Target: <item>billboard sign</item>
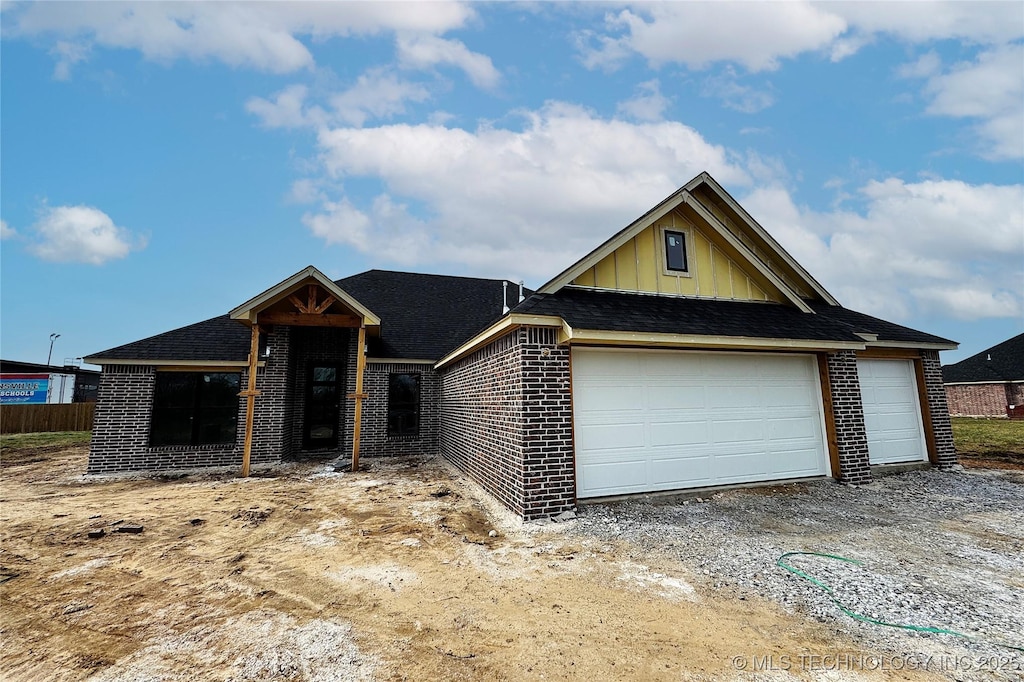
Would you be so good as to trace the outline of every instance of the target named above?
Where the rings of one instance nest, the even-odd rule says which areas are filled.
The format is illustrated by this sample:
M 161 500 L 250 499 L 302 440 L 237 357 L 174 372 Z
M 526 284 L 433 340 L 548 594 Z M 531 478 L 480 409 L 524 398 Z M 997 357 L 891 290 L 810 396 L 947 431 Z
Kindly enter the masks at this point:
M 50 378 L 50 374 L 0 374 L 0 404 L 46 404 Z

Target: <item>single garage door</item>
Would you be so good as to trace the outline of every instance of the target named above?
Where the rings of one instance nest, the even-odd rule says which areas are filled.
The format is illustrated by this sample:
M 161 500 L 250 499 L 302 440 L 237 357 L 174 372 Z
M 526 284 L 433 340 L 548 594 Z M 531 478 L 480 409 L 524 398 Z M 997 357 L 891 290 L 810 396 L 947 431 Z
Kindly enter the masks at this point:
M 915 372 L 912 360 L 859 359 L 857 363 L 869 450 L 869 460 L 871 464 L 885 464 L 924 461 L 927 457 Z
M 826 475 L 830 470 L 823 437 L 823 413 L 815 358 L 804 355 L 662 351 L 622 351 L 602 349 L 572 349 L 572 365 L 577 494 L 580 498 Z

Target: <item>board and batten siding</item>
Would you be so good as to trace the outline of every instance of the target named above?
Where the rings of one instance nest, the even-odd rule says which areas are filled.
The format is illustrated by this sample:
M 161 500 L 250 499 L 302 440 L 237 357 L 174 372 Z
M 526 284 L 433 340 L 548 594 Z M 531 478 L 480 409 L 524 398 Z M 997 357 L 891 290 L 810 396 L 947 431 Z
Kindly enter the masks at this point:
M 673 211 L 626 242 L 571 282 L 576 285 L 609 289 L 690 296 L 731 300 L 783 302 L 783 298 L 765 278 L 752 267 L 746 266 L 729 257 L 706 232 L 700 229 L 678 211 Z M 665 273 L 662 234 L 663 229 L 680 231 L 686 234 L 688 273 L 677 275 Z

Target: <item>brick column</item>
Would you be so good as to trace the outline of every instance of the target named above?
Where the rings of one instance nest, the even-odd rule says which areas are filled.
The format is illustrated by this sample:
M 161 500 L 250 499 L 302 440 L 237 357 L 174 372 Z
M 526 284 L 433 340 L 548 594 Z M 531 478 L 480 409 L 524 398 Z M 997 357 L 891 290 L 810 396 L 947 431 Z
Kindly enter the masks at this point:
M 833 412 L 840 468 L 840 482 L 853 484 L 865 484 L 871 482 L 871 474 L 867 438 L 855 352 L 845 350 L 828 354 L 828 364 L 830 387 L 833 405 Z
M 940 468 L 948 468 L 957 464 L 957 457 L 953 441 L 950 419 L 945 390 L 943 385 L 939 355 L 938 351 L 922 351 L 921 355 L 928 405 L 930 412 L 936 450 L 936 459 L 935 464 Z
M 522 353 L 524 502 L 522 515 L 527 519 L 550 516 L 572 508 L 575 503 L 575 486 L 569 348 L 557 346 L 557 330 L 550 328 L 530 327 L 519 330 Z
M 290 326 L 277 325 L 266 335 L 266 347 L 271 354 L 262 358 L 266 365 L 257 372 L 257 389 L 261 392 L 255 401 L 253 445 L 251 460 L 252 464 L 278 463 L 286 454 L 291 442 L 291 434 L 287 424 L 287 419 L 291 406 L 291 378 L 289 372 L 290 360 L 289 356 Z M 241 385 L 245 386 L 248 380 L 247 369 L 241 372 Z M 238 430 L 244 434 L 244 409 Z

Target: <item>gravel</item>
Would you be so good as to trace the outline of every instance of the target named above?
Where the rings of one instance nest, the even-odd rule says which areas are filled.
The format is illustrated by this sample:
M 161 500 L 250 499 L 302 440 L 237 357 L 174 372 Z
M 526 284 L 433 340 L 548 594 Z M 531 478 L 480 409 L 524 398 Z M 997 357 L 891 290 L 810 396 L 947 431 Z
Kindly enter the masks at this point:
M 980 470 L 955 472 L 924 470 L 879 478 L 868 486 L 852 487 L 825 481 L 723 491 L 699 498 L 637 498 L 618 503 L 582 506 L 576 521 L 564 524 L 566 532 L 603 541 L 622 541 L 634 547 L 637 560 L 653 552 L 679 559 L 695 576 L 695 582 L 745 598 L 760 596 L 827 625 L 877 653 L 910 656 L 967 656 L 975 663 L 973 672 L 957 671 L 957 679 L 1024 679 L 1024 654 L 996 644 L 1024 645 L 1024 473 Z M 892 628 L 860 622 L 844 614 L 823 590 L 775 565 L 782 553 L 796 551 L 834 554 L 860 561 L 860 565 L 817 556 L 790 556 L 787 562 L 832 587 L 836 599 L 853 611 L 885 622 L 938 627 L 968 634 L 972 639 Z

